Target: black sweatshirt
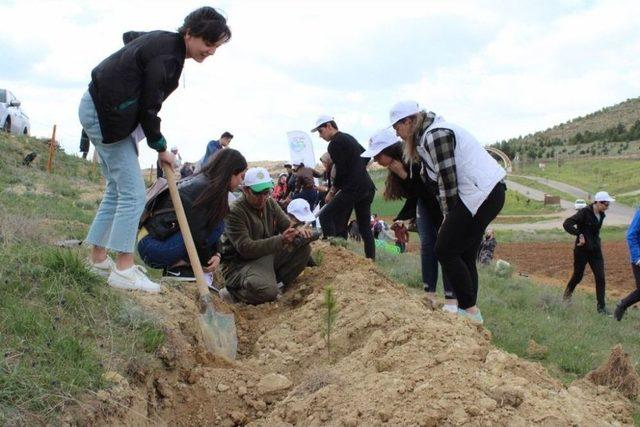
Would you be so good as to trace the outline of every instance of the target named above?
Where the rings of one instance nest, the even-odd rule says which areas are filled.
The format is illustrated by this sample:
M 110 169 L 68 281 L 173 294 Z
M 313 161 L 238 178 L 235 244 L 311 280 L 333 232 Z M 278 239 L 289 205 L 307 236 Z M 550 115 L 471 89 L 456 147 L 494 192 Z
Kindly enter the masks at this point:
M 348 193 L 364 193 L 375 189 L 375 186 L 366 169 L 369 159 L 360 157 L 361 153 L 365 151 L 363 147 L 351 135 L 341 132 L 337 132 L 331 140 L 328 146 L 328 152 L 336 168 L 336 174 L 333 182 L 333 186 L 342 191 Z
M 92 79 L 89 88 L 98 115 L 104 143 L 108 144 L 122 140 L 133 132 L 140 123 L 149 146 L 158 151 L 166 151 L 166 142 L 160 130 L 160 119 L 157 115 L 161 108 L 163 102 L 178 86 L 186 55 L 186 48 L 183 36 L 178 33 L 162 31 L 154 31 L 146 33 L 129 32 L 123 35 L 125 46 L 101 62 L 91 73 Z
M 575 242 L 575 249 L 586 250 L 601 250 L 601 242 L 599 234 L 606 215 L 602 211 L 600 214 L 600 219 L 597 218 L 593 210 L 593 204 L 591 204 L 581 209 L 575 214 L 564 221 L 563 226 L 566 231 L 571 234 L 577 236 Z M 577 246 L 580 233 L 585 237 L 585 244 L 581 246 Z

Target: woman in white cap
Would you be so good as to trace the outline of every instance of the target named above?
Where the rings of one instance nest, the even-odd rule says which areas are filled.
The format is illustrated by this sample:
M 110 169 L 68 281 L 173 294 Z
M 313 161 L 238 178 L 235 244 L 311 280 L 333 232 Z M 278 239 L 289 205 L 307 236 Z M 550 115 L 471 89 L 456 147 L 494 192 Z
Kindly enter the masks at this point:
M 427 176 L 437 184 L 439 201 L 444 218 L 436 242 L 436 254 L 446 275 L 453 285 L 458 302 L 458 313 L 477 323 L 483 323 L 483 318 L 477 306 L 478 280 L 476 257 L 486 226 L 498 215 L 504 204 L 506 187 L 503 181 L 506 173 L 475 138 L 464 129 L 431 112 L 421 109 L 416 101 L 402 101 L 393 106 L 390 112 L 390 123 L 398 135 L 403 139 L 406 159 L 420 160 Z
M 606 315 L 610 314 L 605 305 L 605 281 L 604 262 L 599 234 L 605 217 L 605 213 L 611 202 L 615 201 L 606 191 L 600 191 L 595 194 L 594 202 L 581 209 L 575 214 L 564 221 L 563 226 L 566 231 L 575 236 L 573 273 L 568 283 L 563 296 L 564 302 L 569 302 L 575 289 L 582 279 L 586 265 L 590 265 L 595 278 L 597 306 L 597 312 Z
M 387 128 L 379 131 L 371 137 L 368 148 L 361 156 L 366 157 L 371 157 L 380 165 L 387 168 L 389 172 L 385 184 L 384 196 L 385 200 L 396 200 L 405 198 L 406 202 L 394 220 L 408 220 L 415 219 L 420 239 L 420 252 L 423 287 L 428 299 L 432 304 L 436 302 L 436 288 L 438 277 L 438 262 L 435 252 L 436 237 L 443 218 L 437 201 L 435 183 L 421 173 L 421 163 L 417 161 L 404 161 L 402 143 L 393 131 Z M 457 303 L 454 290 L 447 277 L 443 275 L 444 292 L 445 298 L 444 310 L 453 313 L 457 312 Z

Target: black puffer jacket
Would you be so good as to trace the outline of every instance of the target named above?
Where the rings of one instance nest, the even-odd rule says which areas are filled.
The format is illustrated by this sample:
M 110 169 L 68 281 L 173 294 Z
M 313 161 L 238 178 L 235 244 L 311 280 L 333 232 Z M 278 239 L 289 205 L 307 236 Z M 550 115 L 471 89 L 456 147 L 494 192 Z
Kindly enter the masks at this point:
M 140 123 L 150 147 L 158 151 L 166 151 L 166 142 L 160 130 L 160 119 L 157 115 L 161 108 L 163 102 L 178 86 L 186 55 L 186 48 L 183 36 L 178 33 L 162 31 L 154 31 L 146 33 L 129 32 L 123 35 L 125 46 L 101 62 L 91 73 L 92 79 L 89 88 L 98 115 L 104 143 L 114 143 L 130 135 Z
M 196 200 L 206 188 L 206 177 L 202 174 L 197 174 L 178 182 L 178 189 L 185 213 L 196 248 L 200 260 L 203 265 L 207 264 L 212 255 L 218 252 L 217 244 L 211 248 L 207 246 L 207 239 L 216 227 L 222 224 L 208 225 L 208 218 L 206 212 L 202 206 L 193 206 Z M 170 197 L 169 191 L 165 191 L 157 197 L 153 210 L 156 211 L 170 211 L 165 214 L 150 217 L 143 225 L 147 228 L 151 236 L 157 238 L 152 231 L 157 228 L 158 223 L 163 223 L 160 228 L 166 228 L 166 222 L 175 221 L 175 232 L 180 232 L 174 212 L 170 208 L 174 207 Z
M 576 236 L 575 244 L 575 248 L 581 250 L 601 250 L 601 242 L 599 234 L 606 215 L 602 211 L 598 220 L 593 210 L 593 204 L 591 204 L 579 210 L 575 214 L 564 221 L 563 226 L 568 233 Z M 581 246 L 577 246 L 580 233 L 585 237 L 585 244 Z

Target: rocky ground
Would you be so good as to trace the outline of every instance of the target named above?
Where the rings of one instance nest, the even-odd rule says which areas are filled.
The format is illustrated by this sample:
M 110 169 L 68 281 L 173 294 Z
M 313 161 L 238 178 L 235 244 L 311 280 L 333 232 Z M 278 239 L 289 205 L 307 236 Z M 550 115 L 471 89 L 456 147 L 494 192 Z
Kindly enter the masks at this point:
M 113 384 L 109 389 L 88 397 L 66 414 L 62 421 L 83 425 L 249 425 L 253 426 L 294 425 L 335 425 L 339 426 L 402 425 L 428 426 L 443 425 L 631 425 L 632 404 L 621 394 L 583 379 L 567 387 L 551 377 L 541 365 L 526 361 L 493 347 L 489 330 L 427 306 L 416 296 L 409 294 L 402 285 L 392 282 L 371 263 L 342 248 L 317 243 L 324 254 L 321 267 L 308 268 L 293 289 L 278 302 L 257 307 L 240 305 L 218 307 L 235 313 L 239 340 L 239 357 L 232 363 L 204 352 L 196 327 L 195 285 L 167 286 L 161 295 L 138 295 L 134 296 L 164 319 L 167 340 L 156 356 L 163 362 L 160 370 L 130 363 L 126 373 L 108 373 L 106 379 Z M 324 289 L 329 284 L 335 289 L 338 311 L 329 349 L 323 335 Z

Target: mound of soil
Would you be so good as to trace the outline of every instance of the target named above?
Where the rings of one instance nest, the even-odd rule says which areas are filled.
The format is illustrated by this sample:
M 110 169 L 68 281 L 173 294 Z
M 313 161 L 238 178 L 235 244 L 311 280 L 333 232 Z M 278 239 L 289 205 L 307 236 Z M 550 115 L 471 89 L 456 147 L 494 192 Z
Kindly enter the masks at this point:
M 551 377 L 541 365 L 525 361 L 492 346 L 490 332 L 463 319 L 425 306 L 418 296 L 409 295 L 404 287 L 391 281 L 371 263 L 342 248 L 316 243 L 324 253 L 323 266 L 306 269 L 294 287 L 277 302 L 256 307 L 240 305 L 224 308 L 235 312 L 239 339 L 239 356 L 236 362 L 225 361 L 203 352 L 195 323 L 195 285 L 168 286 L 161 295 L 135 295 L 138 299 L 165 319 L 168 342 L 157 352 L 163 368 L 154 370 L 133 364 L 125 375 L 110 374 L 113 386 L 93 397 L 70 413 L 65 420 L 72 424 L 256 425 L 414 425 L 423 426 L 461 424 L 490 425 L 525 425 L 534 423 L 560 425 L 615 425 L 632 423 L 630 402 L 619 392 L 581 380 L 567 388 Z M 324 289 L 327 284 L 335 288 L 338 310 L 329 351 L 323 336 Z

